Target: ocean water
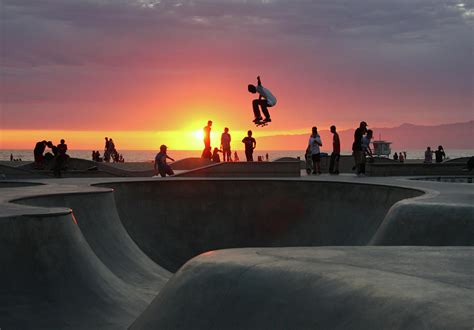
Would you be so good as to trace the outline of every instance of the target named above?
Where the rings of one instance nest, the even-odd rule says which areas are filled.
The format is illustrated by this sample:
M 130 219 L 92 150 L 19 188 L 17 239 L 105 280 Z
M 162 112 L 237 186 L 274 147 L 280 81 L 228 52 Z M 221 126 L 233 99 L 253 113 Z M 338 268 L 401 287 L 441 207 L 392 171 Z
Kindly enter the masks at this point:
M 157 152 L 156 150 L 120 150 L 126 162 L 145 162 L 153 160 Z M 264 156 L 268 153 L 270 161 L 282 157 L 300 157 L 304 160 L 304 150 L 254 150 L 254 160 L 259 156 Z M 10 156 L 12 153 L 14 158 L 19 158 L 24 161 L 33 161 L 33 150 L 0 150 L 0 160 L 10 160 Z M 168 150 L 168 155 L 176 160 L 191 157 L 200 157 L 202 151 L 198 150 Z M 447 149 L 445 151 L 448 158 L 452 159 L 462 157 L 467 157 L 474 156 L 474 149 Z M 68 150 L 68 154 L 73 158 L 91 159 L 92 150 Z M 407 150 L 407 159 L 424 159 L 424 150 Z M 241 161 L 246 158 L 243 150 L 237 150 L 238 155 Z M 351 151 L 342 151 L 342 155 L 351 155 Z M 102 150 L 100 155 L 103 155 Z

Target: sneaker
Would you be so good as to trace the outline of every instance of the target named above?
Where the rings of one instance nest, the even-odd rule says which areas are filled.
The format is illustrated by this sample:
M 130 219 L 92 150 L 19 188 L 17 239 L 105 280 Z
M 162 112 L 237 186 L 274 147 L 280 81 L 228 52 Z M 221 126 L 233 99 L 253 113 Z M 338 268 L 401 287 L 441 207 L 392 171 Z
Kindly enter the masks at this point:
M 255 118 L 253 121 L 254 123 L 258 123 L 262 121 L 262 117 L 257 117 L 259 118 Z
M 266 118 L 265 117 L 264 122 L 271 122 L 272 121 L 271 118 Z

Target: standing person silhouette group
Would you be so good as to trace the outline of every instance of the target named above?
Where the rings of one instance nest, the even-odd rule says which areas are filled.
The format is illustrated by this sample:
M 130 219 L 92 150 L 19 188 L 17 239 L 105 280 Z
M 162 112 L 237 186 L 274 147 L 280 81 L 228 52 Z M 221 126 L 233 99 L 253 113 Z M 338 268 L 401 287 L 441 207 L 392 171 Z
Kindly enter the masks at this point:
M 211 144 L 211 133 L 213 121 L 209 120 L 207 124 L 203 129 L 203 138 L 204 148 L 201 155 L 201 158 L 211 160 L 215 162 L 220 162 L 220 158 L 219 153 L 223 153 L 223 162 L 232 162 L 231 138 L 231 134 L 229 132 L 229 128 L 225 126 L 224 131 L 221 135 L 220 144 L 220 149 L 216 148 L 211 152 L 212 149 Z M 238 161 L 238 157 L 235 151 L 234 161 Z

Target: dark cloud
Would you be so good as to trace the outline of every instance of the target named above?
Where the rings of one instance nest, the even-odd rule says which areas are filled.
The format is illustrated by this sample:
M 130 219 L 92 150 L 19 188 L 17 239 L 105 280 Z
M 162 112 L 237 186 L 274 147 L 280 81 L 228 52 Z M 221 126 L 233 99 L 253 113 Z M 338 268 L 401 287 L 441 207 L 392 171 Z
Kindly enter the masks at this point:
M 99 0 L 95 1 L 31 0 L 3 0 L 3 15 L 2 38 L 5 50 L 2 56 L 4 65 L 16 65 L 20 63 L 38 65 L 56 63 L 70 65 L 99 60 L 103 64 L 100 56 L 93 56 L 99 52 L 103 54 L 107 52 L 130 55 L 119 46 L 130 41 L 131 47 L 155 49 L 154 45 L 174 49 L 173 38 L 188 42 L 196 38 L 223 43 L 237 36 L 260 41 L 265 44 L 278 44 L 279 39 L 286 41 L 293 38 L 300 41 L 305 46 L 338 45 L 336 44 L 373 47 L 376 43 L 389 44 L 410 44 L 417 48 L 421 44 L 442 43 L 439 37 L 446 34 L 452 38 L 457 34 L 472 30 L 472 7 L 467 4 L 460 5 L 460 1 L 416 0 L 394 0 L 390 1 L 370 0 L 357 1 L 347 0 L 315 1 L 298 0 L 294 1 L 209 1 Z M 473 41 L 465 39 L 467 48 Z

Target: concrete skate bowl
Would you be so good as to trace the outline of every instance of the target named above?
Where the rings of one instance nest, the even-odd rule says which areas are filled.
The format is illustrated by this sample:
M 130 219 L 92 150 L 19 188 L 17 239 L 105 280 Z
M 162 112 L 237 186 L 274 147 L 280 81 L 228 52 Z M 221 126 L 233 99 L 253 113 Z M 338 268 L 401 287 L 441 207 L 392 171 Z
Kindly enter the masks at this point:
M 426 253 L 424 246 L 416 250 L 418 260 L 413 259 L 411 247 L 399 261 L 391 262 L 400 256 L 400 248 L 364 246 L 377 239 L 377 244 L 404 245 L 421 245 L 418 236 L 408 233 L 408 240 L 398 240 L 407 234 L 397 226 L 397 220 L 412 217 L 412 205 L 420 205 L 419 219 L 426 212 L 430 221 L 458 212 L 451 209 L 426 209 L 422 202 L 427 196 L 420 190 L 378 185 L 288 180 L 242 179 L 172 179 L 166 180 L 105 183 L 101 185 L 115 190 L 78 187 L 75 193 L 55 193 L 53 186 L 49 193 L 15 200 L 26 211 L 19 216 L 0 217 L 0 264 L 7 265 L 0 273 L 0 323 L 2 328 L 67 329 L 123 329 L 134 323 L 133 328 L 193 329 L 264 328 L 332 328 L 339 321 L 347 325 L 357 319 L 360 329 L 385 323 L 386 315 L 396 315 L 392 319 L 411 320 L 411 314 L 402 318 L 395 312 L 430 309 L 430 317 L 440 311 L 430 295 L 422 303 L 418 300 L 406 307 L 413 297 L 399 295 L 407 292 L 419 297 L 431 289 L 424 284 L 443 286 L 446 278 L 422 281 L 416 265 L 431 259 L 433 266 L 425 268 L 423 276 L 441 276 L 440 269 L 445 269 L 448 274 L 461 269 L 453 260 L 472 260 L 469 248 L 457 257 L 450 247 Z M 458 307 L 474 300 L 470 290 L 460 300 L 458 292 L 469 286 L 469 276 L 460 285 L 456 271 L 457 292 L 438 289 L 434 294 L 453 306 L 446 313 L 456 309 L 457 316 L 467 314 Z M 307 246 L 301 250 L 284 249 L 280 252 L 265 251 L 259 247 L 292 247 Z M 210 250 L 254 246 L 254 248 L 206 253 L 188 262 L 194 256 Z M 373 322 L 360 306 L 367 306 L 367 301 L 373 303 L 367 310 L 378 310 Z M 421 228 L 421 236 L 432 236 L 425 224 Z M 450 229 L 435 225 L 433 230 L 446 232 L 450 237 Z M 186 263 L 168 282 L 171 274 L 160 266 L 174 271 Z M 347 247 L 310 248 L 310 246 L 342 245 Z M 169 323 L 156 322 L 155 317 L 168 317 Z M 313 311 L 328 308 L 326 317 Z M 393 303 L 377 299 L 381 295 L 387 295 Z M 411 280 L 413 285 L 408 291 L 405 280 Z M 276 320 L 273 326 L 263 320 Z M 318 306 L 310 305 L 311 301 L 321 302 Z M 472 231 L 463 230 L 472 239 Z M 373 270 L 381 265 L 387 269 Z
M 168 280 L 171 274 L 160 267 L 146 256 L 130 238 L 118 217 L 111 190 L 93 192 L 53 194 L 19 199 L 15 203 L 25 205 L 25 214 L 0 218 L 0 264 L 5 266 L 0 273 L 0 323 L 2 329 L 126 329 L 146 307 Z
M 173 272 L 194 256 L 210 250 L 247 247 L 328 246 L 368 245 L 391 207 L 400 200 L 422 195 L 422 191 L 386 186 L 328 182 L 261 180 L 198 180 L 108 183 L 102 185 L 113 188 L 119 216 L 131 237 L 148 256 L 160 265 Z

